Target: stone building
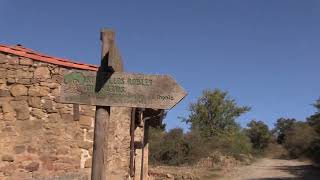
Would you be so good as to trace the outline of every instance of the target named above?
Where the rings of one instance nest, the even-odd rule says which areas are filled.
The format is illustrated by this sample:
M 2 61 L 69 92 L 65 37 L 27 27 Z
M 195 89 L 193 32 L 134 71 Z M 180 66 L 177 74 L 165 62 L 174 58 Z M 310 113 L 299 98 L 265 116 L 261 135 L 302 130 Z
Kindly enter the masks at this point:
M 63 79 L 62 75 L 65 70 L 70 69 L 79 69 L 89 71 L 97 71 L 98 67 L 94 65 L 85 64 L 45 55 L 19 45 L 15 46 L 0 45 L 0 166 L 0 179 L 2 180 L 57 179 L 89 179 L 90 174 L 92 152 L 95 108 L 94 106 L 67 104 L 59 103 L 60 87 Z M 108 150 L 107 175 L 113 179 L 129 179 L 130 168 L 130 132 L 131 108 L 119 107 L 115 110 L 111 108 L 111 114 L 108 132 L 109 139 L 108 146 Z M 136 132 L 138 139 L 142 137 L 141 130 Z M 135 158 L 140 159 L 141 153 L 135 152 Z M 137 161 L 135 172 L 139 169 L 138 164 L 142 162 Z M 147 155 L 144 159 L 147 163 Z

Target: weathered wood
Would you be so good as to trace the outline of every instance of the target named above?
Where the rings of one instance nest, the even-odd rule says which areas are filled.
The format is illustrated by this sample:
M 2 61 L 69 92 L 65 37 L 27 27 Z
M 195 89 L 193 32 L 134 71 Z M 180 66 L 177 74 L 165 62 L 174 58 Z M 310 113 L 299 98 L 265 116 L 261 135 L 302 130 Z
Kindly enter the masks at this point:
M 91 177 L 92 180 L 106 180 L 106 169 L 105 171 L 106 165 L 105 157 L 107 148 L 106 150 L 105 144 L 107 136 L 106 135 L 106 131 L 108 123 L 107 123 L 109 119 L 110 115 L 110 109 L 109 107 L 97 106 L 96 109 L 94 134 L 93 155 Z
M 144 178 L 141 180 L 147 180 L 148 178 L 148 163 L 149 147 L 149 130 L 150 124 L 149 124 L 151 120 L 145 120 L 144 125 L 143 145 L 142 154 L 142 165 L 143 169 L 140 176 Z
M 135 122 L 136 112 L 136 108 L 132 108 L 130 129 L 130 134 L 131 138 L 130 143 L 130 176 L 133 177 L 134 177 L 135 172 L 134 163 L 135 152 L 134 141 Z
M 135 174 L 134 179 L 137 180 L 141 180 L 141 179 L 143 175 L 142 173 L 144 172 L 143 169 L 143 154 L 144 128 L 143 111 L 145 110 L 140 108 L 136 110 L 137 112 L 136 116 L 137 115 L 135 131 Z
M 98 106 L 96 108 L 95 120 L 94 133 L 93 156 L 92 161 L 92 165 L 91 180 L 106 180 L 106 168 L 107 142 L 108 138 L 107 135 L 108 123 L 110 116 L 110 107 Z M 109 77 L 107 75 L 110 71 L 108 64 L 109 58 L 109 51 L 110 47 L 113 42 L 114 38 L 114 33 L 111 31 L 101 31 L 102 51 L 102 57 L 101 64 L 98 71 L 96 75 L 94 90 L 95 93 L 98 93 L 102 91 L 102 88 Z
M 122 72 L 123 70 L 123 64 L 122 59 L 119 52 L 118 48 L 116 47 L 115 38 L 115 34 L 112 30 L 108 29 L 103 29 L 101 33 L 101 37 L 102 41 L 107 42 L 109 43 L 106 43 L 110 46 L 104 46 L 102 50 L 103 51 L 108 52 L 108 67 L 110 67 L 111 68 L 113 72 Z
M 62 86 L 61 97 L 60 101 L 68 103 L 75 103 L 108 106 L 140 107 L 141 108 L 166 109 L 170 109 L 174 106 L 186 96 L 186 92 L 177 83 L 171 76 L 165 75 L 150 75 L 127 73 L 122 73 L 116 72 L 112 74 L 105 74 L 109 78 L 103 81 L 104 85 L 97 94 L 94 90 L 95 82 L 101 82 L 96 80 L 96 72 L 79 71 L 70 70 L 65 72 L 64 78 L 64 82 Z

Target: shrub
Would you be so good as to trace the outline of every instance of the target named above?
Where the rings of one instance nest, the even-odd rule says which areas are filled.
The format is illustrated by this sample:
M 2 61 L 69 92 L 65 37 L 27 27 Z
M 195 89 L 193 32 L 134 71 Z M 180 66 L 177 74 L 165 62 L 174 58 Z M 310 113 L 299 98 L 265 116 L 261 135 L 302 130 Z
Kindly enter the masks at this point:
M 314 141 L 316 140 L 316 133 L 314 129 L 310 126 L 307 124 L 303 122 L 298 122 L 294 125 L 293 125 L 291 129 L 287 131 L 286 136 L 286 140 L 284 145 L 288 150 L 291 156 L 296 158 L 297 157 L 303 156 L 308 154 L 309 149 Z

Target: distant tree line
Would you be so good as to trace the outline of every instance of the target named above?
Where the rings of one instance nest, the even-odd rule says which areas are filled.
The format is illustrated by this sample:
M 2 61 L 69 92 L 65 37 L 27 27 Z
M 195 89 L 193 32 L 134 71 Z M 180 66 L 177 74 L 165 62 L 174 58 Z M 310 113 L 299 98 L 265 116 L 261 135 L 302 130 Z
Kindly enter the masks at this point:
M 214 90 L 205 90 L 196 102 L 190 104 L 189 109 L 190 113 L 188 117 L 180 119 L 190 125 L 190 130 L 185 134 L 181 128 L 170 129 L 167 133 L 165 130 L 165 125 L 150 129 L 150 148 L 149 159 L 151 163 L 156 164 L 178 165 L 195 163 L 201 159 L 209 156 L 211 152 L 218 151 L 236 157 L 242 154 L 248 154 L 261 155 L 271 144 L 278 143 L 284 146 L 289 152 L 291 157 L 307 156 L 315 160 L 319 160 L 320 154 L 320 98 L 314 105 L 317 109 L 317 113 L 311 116 L 304 122 L 293 119 L 279 118 L 274 127 L 271 131 L 263 121 L 253 120 L 248 123 L 246 128 L 241 128 L 236 119 L 243 114 L 250 111 L 251 107 L 238 105 L 234 99 L 229 96 L 227 92 L 217 89 Z
M 268 127 L 261 121 L 252 121 L 247 129 L 242 129 L 236 121 L 236 118 L 249 111 L 251 107 L 245 106 L 239 106 L 234 99 L 228 96 L 227 92 L 217 89 L 213 90 L 205 90 L 202 95 L 195 103 L 191 103 L 189 107 L 190 113 L 187 118 L 182 118 L 182 121 L 190 125 L 190 130 L 185 134 L 181 128 L 170 129 L 167 133 L 164 128 L 151 128 L 150 133 L 150 155 L 149 159 L 151 163 L 169 164 L 170 165 L 191 164 L 196 162 L 200 159 L 208 156 L 212 151 L 219 151 L 230 155 L 249 154 L 255 149 L 262 149 L 267 146 L 267 142 L 270 137 Z
M 315 113 L 306 119 L 306 121 L 299 121 L 295 119 L 289 118 L 281 118 L 277 120 L 273 133 L 278 143 L 283 145 L 289 152 L 291 157 L 295 158 L 302 157 L 307 157 L 312 159 L 317 162 L 320 162 L 320 98 L 313 105 L 316 109 Z

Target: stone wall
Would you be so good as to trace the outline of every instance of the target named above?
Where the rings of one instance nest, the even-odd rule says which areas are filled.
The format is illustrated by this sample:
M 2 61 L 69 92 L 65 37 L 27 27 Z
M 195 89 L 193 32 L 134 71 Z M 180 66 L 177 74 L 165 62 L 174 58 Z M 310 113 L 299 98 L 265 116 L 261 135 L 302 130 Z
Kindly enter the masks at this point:
M 59 94 L 60 85 L 63 78 L 62 74 L 65 68 L 55 65 L 24 58 L 0 53 L 0 167 L 0 179 L 6 180 L 25 179 L 87 179 L 88 172 L 90 172 L 93 140 L 93 123 L 95 111 L 95 106 L 90 106 L 80 105 L 80 119 L 74 119 L 73 112 L 73 105 L 59 103 L 57 98 Z M 130 137 L 129 133 L 130 127 L 130 108 L 118 108 L 116 109 L 111 109 L 111 117 L 108 136 L 110 140 L 108 147 L 108 165 L 109 173 L 118 178 L 123 179 L 128 176 Z

